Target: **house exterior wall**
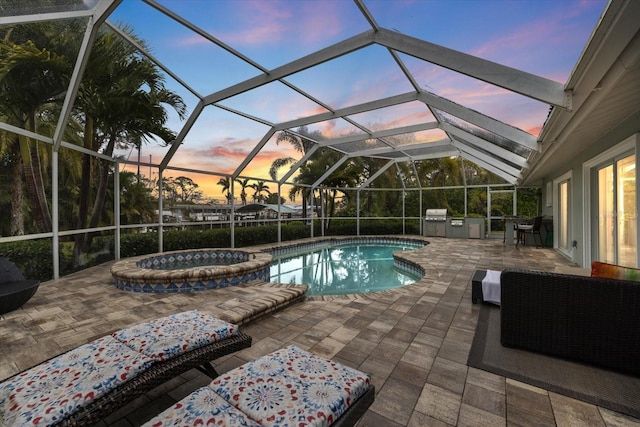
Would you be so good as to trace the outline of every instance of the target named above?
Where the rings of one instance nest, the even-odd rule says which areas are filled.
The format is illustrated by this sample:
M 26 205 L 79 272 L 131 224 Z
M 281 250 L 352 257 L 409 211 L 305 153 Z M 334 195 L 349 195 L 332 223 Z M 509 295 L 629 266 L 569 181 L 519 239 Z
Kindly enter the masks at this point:
M 583 164 L 598 155 L 614 147 L 640 131 L 640 111 L 638 111 L 610 132 L 600 139 L 588 149 L 584 150 L 580 155 L 572 159 L 567 159 L 567 169 L 559 170 L 553 175 L 545 177 L 543 187 L 542 201 L 546 201 L 547 183 L 552 182 L 570 171 L 572 171 L 571 211 L 570 239 L 576 241 L 577 245 L 571 251 L 570 258 L 582 267 L 589 267 L 591 256 L 584 252 L 585 244 L 584 239 L 591 239 L 591 230 L 585 229 L 584 195 L 583 188 L 587 183 L 583 182 Z M 547 206 L 546 202 L 543 202 L 542 214 L 546 216 L 553 216 L 553 206 Z M 636 163 L 640 153 L 640 148 L 636 146 Z M 554 229 L 557 229 L 556 218 L 554 218 Z M 554 197 L 553 204 L 557 203 Z

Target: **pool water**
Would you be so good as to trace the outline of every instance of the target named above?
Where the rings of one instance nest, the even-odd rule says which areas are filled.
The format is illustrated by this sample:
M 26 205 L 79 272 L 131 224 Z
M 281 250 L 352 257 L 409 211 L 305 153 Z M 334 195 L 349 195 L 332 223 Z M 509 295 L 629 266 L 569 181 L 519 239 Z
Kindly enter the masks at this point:
M 307 253 L 294 255 L 285 255 L 274 259 L 270 268 L 270 281 L 275 283 L 304 284 L 310 286 L 306 295 L 337 295 L 374 292 L 395 288 L 413 283 L 421 276 L 397 269 L 394 265 L 392 253 L 396 251 L 416 249 L 417 246 L 372 244 L 340 246 L 315 250 Z

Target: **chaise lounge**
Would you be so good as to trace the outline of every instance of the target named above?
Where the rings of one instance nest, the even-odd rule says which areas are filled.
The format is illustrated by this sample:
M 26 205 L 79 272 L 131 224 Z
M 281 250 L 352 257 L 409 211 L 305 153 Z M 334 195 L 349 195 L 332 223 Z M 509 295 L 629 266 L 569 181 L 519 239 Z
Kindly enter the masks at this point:
M 375 399 L 375 390 L 368 375 L 338 363 L 321 357 L 292 345 L 245 364 L 213 380 L 210 384 L 195 391 L 176 404 L 148 422 L 145 427 L 210 425 L 261 426 L 354 426 Z
M 209 361 L 251 346 L 251 337 L 239 331 L 237 326 L 195 310 L 169 316 L 123 329 L 71 350 L 0 382 L 0 426 L 45 425 L 76 426 L 95 423 L 144 393 L 174 377 L 193 368 L 200 368 L 211 377 L 218 376 Z

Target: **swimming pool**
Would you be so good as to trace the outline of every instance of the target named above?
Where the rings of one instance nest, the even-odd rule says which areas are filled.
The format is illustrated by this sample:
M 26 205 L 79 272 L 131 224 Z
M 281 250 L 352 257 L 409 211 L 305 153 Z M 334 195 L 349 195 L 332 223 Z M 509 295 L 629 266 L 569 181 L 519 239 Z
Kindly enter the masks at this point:
M 367 293 L 391 289 L 410 284 L 421 278 L 421 274 L 416 270 L 399 265 L 395 262 L 392 254 L 397 251 L 419 249 L 422 245 L 394 242 L 396 243 L 368 243 L 358 244 L 350 243 L 315 249 L 305 253 L 275 255 L 270 268 L 270 281 L 275 283 L 304 284 L 310 286 L 306 294 L 311 296 Z

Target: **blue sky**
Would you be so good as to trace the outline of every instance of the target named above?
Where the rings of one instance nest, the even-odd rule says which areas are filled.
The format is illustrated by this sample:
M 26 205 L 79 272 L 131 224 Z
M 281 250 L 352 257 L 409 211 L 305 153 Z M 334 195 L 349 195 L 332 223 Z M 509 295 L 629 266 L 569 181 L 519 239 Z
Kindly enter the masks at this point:
M 379 26 L 560 82 L 566 82 L 605 6 L 605 0 L 365 0 L 365 4 Z M 348 0 L 257 0 L 161 0 L 160 4 L 178 14 L 264 68 L 272 69 L 372 28 L 354 3 Z M 151 52 L 199 94 L 206 95 L 260 74 L 259 69 L 227 52 L 138 0 L 124 0 L 108 20 L 132 24 L 137 35 L 146 40 Z M 387 50 L 379 46 L 372 46 L 291 76 L 288 81 L 335 109 L 413 90 Z M 550 107 L 403 54 L 401 58 L 423 88 L 537 135 Z M 270 127 L 211 106 L 206 109 L 184 141 L 171 165 L 175 166 L 228 173 L 232 173 Z M 279 83 L 271 83 L 256 90 L 221 101 L 224 106 L 244 111 L 274 124 L 326 110 Z M 366 124 L 381 128 L 402 123 L 434 120 L 427 109 L 414 105 L 405 106 L 359 118 Z M 287 148 L 270 141 L 242 175 L 265 176 L 265 171 L 274 159 L 287 153 Z M 343 135 L 354 130 L 343 120 L 314 125 L 328 138 Z M 184 97 L 191 111 L 198 99 L 173 79 L 167 78 L 167 85 Z M 167 150 L 148 145 L 143 148 L 143 161 L 153 154 L 153 162 L 157 164 Z M 197 179 L 207 194 L 219 192 L 213 184 L 205 184 Z M 172 116 L 171 127 L 178 132 L 183 124 Z M 435 131 L 429 138 L 439 139 Z

